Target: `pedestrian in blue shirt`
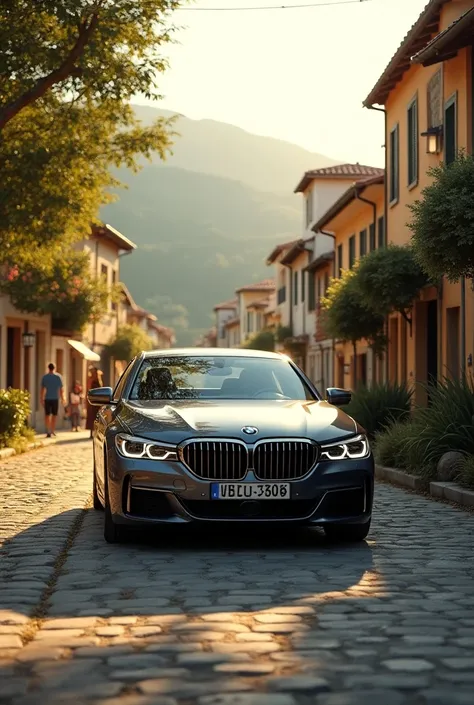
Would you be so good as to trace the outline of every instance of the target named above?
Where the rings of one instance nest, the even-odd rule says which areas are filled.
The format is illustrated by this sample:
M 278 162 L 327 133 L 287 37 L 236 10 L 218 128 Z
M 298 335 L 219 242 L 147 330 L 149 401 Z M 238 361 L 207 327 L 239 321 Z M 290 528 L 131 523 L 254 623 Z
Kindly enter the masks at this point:
M 59 400 L 65 405 L 63 382 L 61 375 L 55 372 L 55 365 L 51 362 L 48 366 L 48 372 L 43 376 L 41 384 L 41 400 L 45 411 L 46 433 L 47 437 L 56 436 L 55 430 L 59 407 Z

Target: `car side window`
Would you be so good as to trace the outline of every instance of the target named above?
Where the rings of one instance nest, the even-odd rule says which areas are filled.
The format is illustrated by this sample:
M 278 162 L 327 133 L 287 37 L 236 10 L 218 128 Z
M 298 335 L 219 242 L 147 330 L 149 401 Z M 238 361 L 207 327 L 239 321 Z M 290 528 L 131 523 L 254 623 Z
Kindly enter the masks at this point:
M 119 401 L 131 370 L 133 366 L 134 360 L 129 362 L 129 363 L 119 379 L 113 393 L 113 401 Z

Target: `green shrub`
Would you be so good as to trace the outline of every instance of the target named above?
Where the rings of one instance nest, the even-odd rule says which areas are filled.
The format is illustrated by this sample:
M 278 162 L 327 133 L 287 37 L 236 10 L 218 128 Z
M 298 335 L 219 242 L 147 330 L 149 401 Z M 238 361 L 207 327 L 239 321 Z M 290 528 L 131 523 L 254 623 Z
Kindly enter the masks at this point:
M 15 389 L 0 389 L 0 447 L 4 447 L 21 438 L 27 434 L 26 422 L 30 413 L 30 394 L 26 391 Z
M 458 481 L 462 486 L 468 489 L 474 490 L 474 455 L 467 455 L 461 463 L 460 468 L 460 473 Z
M 406 449 L 406 465 L 413 472 L 431 479 L 435 479 L 437 465 L 442 455 L 449 451 L 457 451 L 469 454 L 474 454 L 474 387 L 471 379 L 467 380 L 450 380 L 445 378 L 435 387 L 430 390 L 431 402 L 428 408 L 418 408 L 413 415 L 413 433 Z
M 256 334 L 243 344 L 242 347 L 246 349 L 259 350 L 273 352 L 275 348 L 275 336 L 273 331 L 267 330 L 263 330 Z
M 361 387 L 353 394 L 351 402 L 344 410 L 357 421 L 360 425 L 364 427 L 369 437 L 373 439 L 376 435 L 395 422 L 404 421 L 409 417 L 412 405 L 411 401 L 413 393 L 406 385 L 400 385 L 388 383 L 374 385 L 370 388 Z
M 278 343 L 284 343 L 287 339 L 292 337 L 293 333 L 291 327 L 285 326 L 278 326 L 275 333 L 275 338 Z
M 410 421 L 403 425 L 403 429 L 397 437 L 397 430 L 389 429 L 375 439 L 379 463 L 407 470 L 428 480 L 436 479 L 438 463 L 443 454 L 449 451 L 457 451 L 474 456 L 474 386 L 472 380 L 456 380 L 442 379 L 436 387 L 430 389 L 430 405 L 426 408 L 418 408 L 414 410 Z
M 376 462 L 382 466 L 400 469 L 405 469 L 406 455 L 406 446 L 407 442 L 411 437 L 411 425 L 409 421 L 399 421 L 393 423 L 382 431 L 376 434 L 374 442 L 374 453 Z

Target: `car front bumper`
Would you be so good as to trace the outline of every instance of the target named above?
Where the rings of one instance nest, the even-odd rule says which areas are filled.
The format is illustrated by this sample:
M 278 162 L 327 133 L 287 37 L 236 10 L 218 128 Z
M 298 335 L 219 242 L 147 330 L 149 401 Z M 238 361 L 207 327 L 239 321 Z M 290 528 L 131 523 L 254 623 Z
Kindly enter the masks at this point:
M 203 480 L 193 474 L 179 462 L 166 462 L 143 459 L 136 460 L 124 458 L 112 448 L 107 455 L 109 498 L 114 523 L 141 526 L 145 524 L 179 524 L 220 522 L 287 523 L 320 526 L 330 523 L 358 524 L 367 522 L 371 517 L 374 486 L 374 463 L 373 456 L 360 460 L 327 461 L 318 463 L 309 475 L 299 480 L 291 480 L 291 499 L 251 500 L 233 500 L 211 499 L 211 486 L 214 481 Z M 260 482 L 250 471 L 243 482 Z

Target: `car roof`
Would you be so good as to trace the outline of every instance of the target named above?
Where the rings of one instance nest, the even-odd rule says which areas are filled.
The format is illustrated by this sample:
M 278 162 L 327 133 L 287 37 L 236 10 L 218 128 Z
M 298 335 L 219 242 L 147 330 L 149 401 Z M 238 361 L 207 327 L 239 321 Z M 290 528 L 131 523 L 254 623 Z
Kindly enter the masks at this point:
M 218 357 L 222 356 L 229 357 L 257 358 L 278 359 L 287 359 L 285 355 L 278 353 L 256 350 L 228 348 L 197 348 L 177 348 L 161 350 L 152 350 L 144 352 L 144 357 L 148 358 L 160 356 L 167 357 L 175 356 L 204 357 L 212 356 L 213 357 Z

